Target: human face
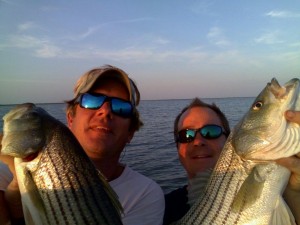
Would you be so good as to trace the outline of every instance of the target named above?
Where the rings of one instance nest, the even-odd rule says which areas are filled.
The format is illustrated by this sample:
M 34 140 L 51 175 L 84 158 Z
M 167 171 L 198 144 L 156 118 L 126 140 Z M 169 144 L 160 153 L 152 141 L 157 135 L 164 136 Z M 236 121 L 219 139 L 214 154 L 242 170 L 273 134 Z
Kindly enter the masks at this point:
M 106 102 L 98 109 L 89 109 L 81 108 L 78 103 L 76 106 L 76 112 L 74 116 L 68 115 L 68 125 L 69 127 L 85 150 L 89 157 L 95 160 L 113 158 L 117 161 L 121 153 L 126 144 L 132 139 L 134 132 L 129 130 L 131 119 L 129 118 L 123 118 L 111 112 L 110 102 Z M 129 100 L 129 95 L 125 86 L 121 83 L 114 80 L 101 80 L 92 91 L 93 93 L 97 93 L 112 97 L 117 97 L 125 100 Z
M 189 143 L 178 143 L 177 148 L 180 161 L 187 173 L 189 178 L 193 178 L 198 173 L 214 167 L 218 159 L 222 149 L 225 143 L 226 139 L 225 135 L 223 134 L 219 137 L 215 139 L 205 139 L 197 132 L 195 139 Z M 223 127 L 221 121 L 216 113 L 212 109 L 205 107 L 193 107 L 182 114 L 178 122 L 178 130 L 187 129 L 197 129 L 202 127 L 208 124 L 215 124 Z

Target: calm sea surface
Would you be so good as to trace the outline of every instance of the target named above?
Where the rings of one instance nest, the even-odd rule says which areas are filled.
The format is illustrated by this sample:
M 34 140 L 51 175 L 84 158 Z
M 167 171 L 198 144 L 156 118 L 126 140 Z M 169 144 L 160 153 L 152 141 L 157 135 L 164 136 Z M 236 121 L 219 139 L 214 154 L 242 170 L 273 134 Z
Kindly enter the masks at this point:
M 165 193 L 183 185 L 187 182 L 185 173 L 179 162 L 173 136 L 173 123 L 175 118 L 182 108 L 189 104 L 190 100 L 144 100 L 139 104 L 139 109 L 144 125 L 135 135 L 131 143 L 126 148 L 122 157 L 122 161 L 136 170 L 156 181 L 161 186 Z M 253 102 L 254 98 L 212 98 L 208 99 L 203 99 L 205 102 L 217 104 L 227 117 L 232 128 L 237 123 L 246 112 Z M 65 104 L 38 104 L 54 117 L 65 123 Z M 15 106 L 13 105 L 0 106 L 0 118 Z M 0 124 L 1 132 L 3 127 L 3 122 L 1 119 Z

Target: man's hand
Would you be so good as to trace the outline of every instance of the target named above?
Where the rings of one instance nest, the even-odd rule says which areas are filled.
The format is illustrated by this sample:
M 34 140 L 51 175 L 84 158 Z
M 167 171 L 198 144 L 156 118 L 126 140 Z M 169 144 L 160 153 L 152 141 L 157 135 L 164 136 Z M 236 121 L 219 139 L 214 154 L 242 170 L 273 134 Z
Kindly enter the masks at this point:
M 0 154 L 0 161 L 1 161 L 6 164 L 7 164 L 14 177 L 12 181 L 14 187 L 18 189 L 19 189 L 18 186 L 16 175 L 14 163 L 14 157 L 5 155 L 2 155 Z M 3 136 L 4 135 L 0 133 L 0 153 L 1 153 L 2 146 L 1 144 Z
M 285 188 L 284 196 L 287 203 L 292 211 L 298 225 L 299 223 L 300 225 L 300 154 L 293 156 L 276 160 L 277 163 L 287 168 L 291 171 L 291 175 L 286 190 Z M 287 111 L 285 114 L 286 119 L 289 121 L 297 123 L 300 125 L 300 111 Z
M 300 153 L 297 154 L 299 155 L 292 156 L 290 157 L 277 160 L 277 163 L 289 169 L 292 173 L 289 182 L 289 186 L 287 187 L 294 191 L 300 192 Z M 287 111 L 285 115 L 287 120 L 297 123 L 300 125 L 300 111 Z
M 23 213 L 21 199 L 19 188 L 16 175 L 14 163 L 14 158 L 10 156 L 2 155 L 0 154 L 0 159 L 3 163 L 7 164 L 9 168 L 13 175 L 13 179 L 9 185 L 4 193 L 1 193 L 0 200 L 0 206 L 6 209 L 1 211 L 3 213 L 3 217 L 8 217 L 6 216 L 10 215 L 10 220 L 11 220 L 13 224 L 20 221 L 23 221 Z M 0 153 L 1 151 L 1 147 L 2 149 L 1 143 L 3 135 L 1 133 L 0 135 Z

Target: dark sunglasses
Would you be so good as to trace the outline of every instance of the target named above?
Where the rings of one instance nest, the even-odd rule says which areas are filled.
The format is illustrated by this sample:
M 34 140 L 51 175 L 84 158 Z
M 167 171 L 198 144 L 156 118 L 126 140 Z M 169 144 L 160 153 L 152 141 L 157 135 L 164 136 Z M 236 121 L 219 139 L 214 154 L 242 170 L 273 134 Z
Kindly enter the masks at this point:
M 131 117 L 133 113 L 133 108 L 132 104 L 128 101 L 115 97 L 110 97 L 102 94 L 92 93 L 85 93 L 81 95 L 79 99 L 79 103 L 80 107 L 88 109 L 93 109 L 95 110 L 101 108 L 102 105 L 106 102 L 110 102 L 111 109 L 113 113 L 117 115 L 122 117 L 127 118 Z
M 225 134 L 221 126 L 216 125 L 212 124 L 208 124 L 210 125 L 206 125 L 201 128 L 197 129 L 184 129 L 179 131 L 177 137 L 177 141 L 181 143 L 187 143 L 192 142 L 195 138 L 198 131 L 202 137 L 206 139 L 215 139 L 219 137 L 223 134 Z

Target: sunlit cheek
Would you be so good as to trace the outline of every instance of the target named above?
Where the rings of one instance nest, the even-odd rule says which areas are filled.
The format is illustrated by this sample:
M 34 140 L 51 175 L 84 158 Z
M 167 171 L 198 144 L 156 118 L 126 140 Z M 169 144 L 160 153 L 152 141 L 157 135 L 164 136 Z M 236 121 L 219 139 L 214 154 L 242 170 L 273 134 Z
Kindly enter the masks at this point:
M 178 149 L 178 153 L 179 157 L 186 158 L 187 156 L 187 145 L 185 144 L 179 144 Z
M 187 152 L 188 153 L 186 146 L 182 147 L 184 146 L 182 144 L 181 147 L 180 147 L 178 152 L 179 158 L 180 161 L 183 166 L 186 170 L 190 170 L 189 168 L 191 165 L 190 166 L 191 162 L 190 164 L 189 159 Z

